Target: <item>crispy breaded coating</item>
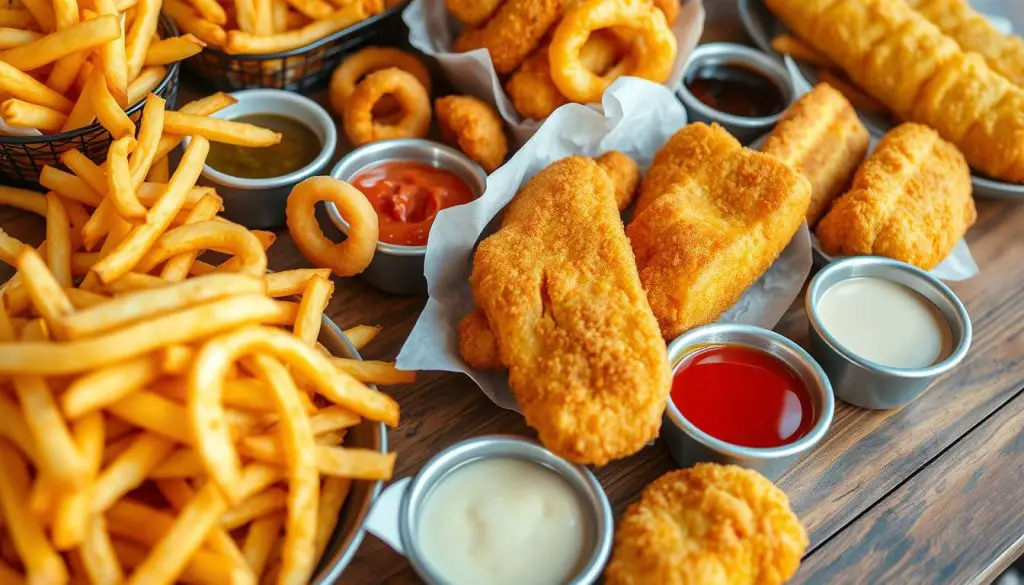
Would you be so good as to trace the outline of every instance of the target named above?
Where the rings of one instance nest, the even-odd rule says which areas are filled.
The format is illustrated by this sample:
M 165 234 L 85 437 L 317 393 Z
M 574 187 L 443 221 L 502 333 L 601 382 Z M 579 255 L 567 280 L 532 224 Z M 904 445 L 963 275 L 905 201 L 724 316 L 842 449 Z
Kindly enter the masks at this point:
M 723 128 L 697 123 L 682 128 L 659 151 L 645 181 L 636 214 L 627 229 L 642 282 L 664 338 L 672 339 L 689 329 L 716 321 L 774 262 L 804 221 L 810 198 L 810 184 L 805 177 L 777 159 L 745 148 Z M 658 181 L 647 182 L 653 175 Z
M 641 173 L 638 165 L 632 158 L 618 151 L 607 151 L 595 159 L 599 166 L 606 172 L 613 183 L 617 207 L 620 212 L 627 208 L 632 202 L 641 178 Z
M 495 70 L 500 74 L 508 74 L 515 70 L 540 44 L 544 36 L 560 17 L 567 0 L 506 0 L 498 9 L 492 18 L 479 28 L 467 28 L 456 38 L 453 48 L 454 52 L 465 52 L 481 48 L 488 48 Z
M 499 370 L 505 368 L 499 358 L 497 343 L 486 316 L 480 308 L 476 308 L 464 317 L 459 326 L 459 353 L 470 367 L 488 370 Z
M 787 496 L 767 479 L 754 471 L 738 467 L 706 463 L 666 474 L 646 487 L 639 500 L 629 507 L 618 522 L 612 556 L 605 573 L 605 584 L 612 585 L 781 585 L 794 574 L 809 543 L 805 529 L 791 509 Z
M 633 454 L 657 436 L 671 381 L 665 348 L 638 277 L 615 203 L 613 185 L 606 174 L 591 158 L 571 157 L 555 162 L 526 183 L 506 209 L 500 230 L 479 244 L 474 260 L 471 283 L 476 304 L 483 310 L 497 341 L 501 362 L 508 366 L 510 386 L 529 426 L 535 428 L 544 447 L 573 462 L 599 465 Z
M 946 258 L 976 219 L 969 170 L 963 157 L 955 147 L 941 139 L 935 131 L 918 124 L 906 123 L 889 132 L 857 172 L 851 191 L 836 201 L 832 209 L 818 224 L 817 233 L 823 250 L 829 254 L 860 255 L 879 255 L 897 259 L 927 270 L 933 268 Z
M 863 159 L 868 147 L 870 138 L 868 131 L 860 121 L 852 105 L 838 91 L 823 82 L 808 92 L 789 108 L 764 144 L 762 152 L 774 156 L 803 174 L 811 182 L 811 195 L 806 217 L 808 224 L 813 226 L 826 211 L 831 203 L 849 184 L 855 171 Z
M 457 19 L 464 24 L 471 26 L 479 26 L 483 24 L 497 11 L 503 0 L 445 0 L 445 5 L 448 11 Z
M 453 144 L 482 167 L 489 174 L 501 166 L 508 152 L 508 145 L 502 121 L 496 110 L 486 102 L 471 96 L 452 95 L 435 100 L 435 108 L 439 129 L 445 141 Z

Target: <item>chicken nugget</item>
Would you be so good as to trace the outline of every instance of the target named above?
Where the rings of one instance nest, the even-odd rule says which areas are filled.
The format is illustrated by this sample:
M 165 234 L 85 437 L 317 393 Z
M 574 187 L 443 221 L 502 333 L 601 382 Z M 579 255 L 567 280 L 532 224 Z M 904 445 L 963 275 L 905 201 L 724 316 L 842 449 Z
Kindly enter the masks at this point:
M 646 178 L 636 214 L 627 229 L 642 282 L 664 337 L 669 340 L 689 329 L 716 321 L 772 265 L 805 219 L 809 204 L 811 186 L 807 178 L 774 157 L 743 148 L 728 132 L 716 125 L 692 124 L 678 131 L 656 156 L 648 177 L 657 176 L 660 192 L 651 191 Z M 688 172 L 666 171 L 657 167 L 680 164 L 688 164 Z M 674 175 L 675 182 L 664 180 Z
M 738 584 L 781 585 L 795 573 L 809 542 L 805 529 L 791 509 L 786 494 L 757 472 L 736 466 L 705 463 L 691 468 L 667 473 L 646 487 L 638 501 L 630 505 L 618 522 L 612 556 L 605 573 L 606 585 L 729 585 Z
M 474 368 L 488 370 L 500 370 L 504 368 L 498 353 L 497 343 L 484 312 L 477 307 L 470 313 L 459 324 L 459 352 L 468 365 Z
M 811 198 L 805 219 L 812 227 L 828 208 L 832 201 L 850 182 L 854 173 L 863 159 L 869 145 L 870 135 L 859 119 L 852 105 L 837 91 L 827 84 L 819 84 L 790 107 L 763 146 L 762 152 L 774 156 L 803 174 L 811 183 Z
M 641 177 L 639 166 L 632 158 L 618 151 L 607 151 L 595 159 L 598 164 L 608 175 L 614 185 L 616 204 L 620 212 L 626 209 L 632 202 L 637 190 Z
M 829 213 L 820 221 L 816 231 L 823 250 L 829 254 L 860 255 L 878 255 L 894 258 L 929 271 L 944 260 L 977 217 L 971 193 L 970 171 L 961 153 L 933 130 L 920 124 L 905 123 L 886 134 L 858 171 L 851 190 L 836 201 Z
M 456 39 L 453 47 L 455 52 L 465 52 L 481 48 L 488 49 L 495 70 L 500 74 L 507 74 L 512 72 L 538 47 L 546 33 L 558 19 L 567 0 L 506 0 L 487 23 L 478 28 L 467 28 Z
M 503 0 L 445 0 L 445 5 L 448 11 L 457 19 L 461 22 L 466 25 L 475 27 L 483 24 L 497 11 Z
M 474 97 L 453 95 L 440 98 L 435 101 L 435 108 L 439 129 L 445 141 L 455 145 L 470 158 L 479 164 L 487 173 L 491 173 L 501 165 L 508 151 L 508 145 L 502 120 L 495 109 L 485 102 Z

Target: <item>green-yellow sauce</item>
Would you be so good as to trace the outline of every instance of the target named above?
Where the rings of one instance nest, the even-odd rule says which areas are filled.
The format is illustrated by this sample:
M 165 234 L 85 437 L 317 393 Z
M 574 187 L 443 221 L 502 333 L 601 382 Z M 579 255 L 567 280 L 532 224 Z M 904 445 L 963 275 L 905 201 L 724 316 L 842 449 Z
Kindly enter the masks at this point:
M 320 153 L 322 144 L 316 133 L 305 124 L 291 117 L 274 114 L 249 114 L 232 120 L 268 128 L 282 134 L 281 143 L 268 147 L 248 147 L 212 142 L 206 162 L 211 167 L 230 176 L 252 179 L 271 178 L 285 175 L 300 169 L 312 162 Z

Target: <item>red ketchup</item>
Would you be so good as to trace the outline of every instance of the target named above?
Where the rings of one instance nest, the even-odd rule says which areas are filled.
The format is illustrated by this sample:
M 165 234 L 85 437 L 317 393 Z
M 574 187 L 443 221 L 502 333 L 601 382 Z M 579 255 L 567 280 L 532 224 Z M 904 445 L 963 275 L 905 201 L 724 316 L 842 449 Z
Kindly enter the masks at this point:
M 715 438 L 734 445 L 758 448 L 778 447 L 794 442 L 808 433 L 814 423 L 814 411 L 809 391 L 798 376 L 781 360 L 761 350 L 739 345 L 716 345 L 701 349 L 688 357 L 674 376 L 671 398 L 684 417 L 702 431 Z

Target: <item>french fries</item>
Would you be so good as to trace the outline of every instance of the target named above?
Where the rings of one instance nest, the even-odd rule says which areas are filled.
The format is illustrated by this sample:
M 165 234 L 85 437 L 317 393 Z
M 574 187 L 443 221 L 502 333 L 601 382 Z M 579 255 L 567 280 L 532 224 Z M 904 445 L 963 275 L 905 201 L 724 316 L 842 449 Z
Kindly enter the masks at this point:
M 61 156 L 70 173 L 46 166 L 39 177 L 50 191 L 47 195 L 0 187 L 0 202 L 46 218 L 46 242 L 36 250 L 0 231 L 0 259 L 18 270 L 0 297 L 0 583 L 55 583 L 308 583 L 326 548 L 352 482 L 391 479 L 395 455 L 343 445 L 346 430 L 367 420 L 396 425 L 400 417 L 397 402 L 367 384 L 408 382 L 414 374 L 395 370 L 393 364 L 330 357 L 318 342 L 323 316 L 335 286 L 328 273 L 317 268 L 267 273 L 267 252 L 275 234 L 247 229 L 217 216 L 223 202 L 213 189 L 195 186 L 208 150 L 211 125 L 205 117 L 232 102 L 221 93 L 183 106 L 184 115 L 165 111 L 163 100 L 149 95 L 139 128 L 118 128 L 105 165 L 97 165 L 75 149 Z M 100 120 L 116 118 L 108 81 L 99 64 L 89 74 L 90 90 L 106 93 L 91 103 Z M 153 168 L 186 136 L 189 146 L 166 182 L 153 182 Z M 357 326 L 347 331 L 357 345 L 364 345 L 379 332 L 379 327 Z M 210 250 L 232 256 L 219 264 L 200 263 L 195 257 Z M 138 0 L 132 30 L 143 17 L 147 0 Z M 240 124 L 241 136 L 260 136 L 259 130 Z M 102 1 L 94 4 L 101 13 L 118 5 Z M 145 493 L 160 493 L 161 500 L 145 500 Z M 62 20 L 68 6 L 55 5 Z

